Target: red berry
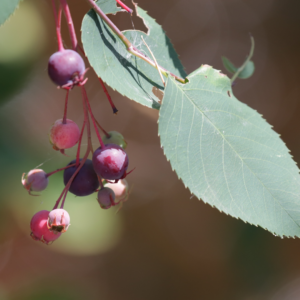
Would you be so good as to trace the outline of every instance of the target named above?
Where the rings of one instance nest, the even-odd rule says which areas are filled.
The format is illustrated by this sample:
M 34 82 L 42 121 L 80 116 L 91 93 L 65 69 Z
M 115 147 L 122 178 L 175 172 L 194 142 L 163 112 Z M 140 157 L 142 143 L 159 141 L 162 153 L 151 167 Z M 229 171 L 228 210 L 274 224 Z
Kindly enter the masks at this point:
M 70 217 L 67 211 L 63 209 L 55 209 L 51 211 L 48 216 L 48 220 L 47 227 L 52 231 L 61 233 L 66 232 L 70 224 Z
M 98 199 L 97 197 L 98 203 L 99 203 L 101 208 L 106 209 L 110 208 L 110 207 L 115 205 L 114 199 L 115 201 L 115 195 L 113 190 L 107 187 L 103 187 L 105 188 L 101 188 L 98 193 Z
M 24 187 L 25 188 L 26 188 L 29 193 L 32 191 L 41 191 L 45 189 L 46 189 L 47 186 L 49 181 L 46 173 L 41 169 L 32 169 L 26 176 L 25 172 L 22 176 L 22 180 L 21 181 Z
M 107 144 L 104 149 L 100 147 L 94 152 L 92 160 L 95 172 L 100 176 L 105 179 L 110 180 L 118 180 L 125 177 L 129 162 L 127 154 L 122 147 L 114 144 Z
M 69 191 L 77 196 L 85 196 L 89 195 L 93 193 L 98 189 L 99 185 L 99 183 L 97 175 L 94 170 L 93 165 L 91 160 L 87 159 L 75 177 L 71 184 Z M 64 183 L 66 186 L 68 182 L 74 173 L 77 169 L 77 168 L 78 167 L 74 166 L 64 170 Z M 68 165 L 74 164 L 76 161 L 76 159 L 71 161 Z
M 49 138 L 52 145 L 55 150 L 67 149 L 72 147 L 78 143 L 80 135 L 80 130 L 76 123 L 71 120 L 67 119 L 65 124 L 63 123 L 63 119 L 59 119 L 51 126 L 49 134 Z
M 85 70 L 85 65 L 83 60 L 79 54 L 75 51 L 69 49 L 67 50 L 59 51 L 51 55 L 49 59 L 48 66 L 48 72 L 49 76 L 52 80 L 55 83 L 59 86 L 71 86 L 71 87 L 75 84 L 77 84 L 82 81 Z
M 49 213 L 49 211 L 45 210 L 44 210 L 37 212 L 32 218 L 30 223 L 31 233 L 31 237 L 35 240 L 40 241 L 46 244 L 48 244 L 52 242 L 60 237 L 61 233 L 54 232 L 49 230 L 47 224 Z

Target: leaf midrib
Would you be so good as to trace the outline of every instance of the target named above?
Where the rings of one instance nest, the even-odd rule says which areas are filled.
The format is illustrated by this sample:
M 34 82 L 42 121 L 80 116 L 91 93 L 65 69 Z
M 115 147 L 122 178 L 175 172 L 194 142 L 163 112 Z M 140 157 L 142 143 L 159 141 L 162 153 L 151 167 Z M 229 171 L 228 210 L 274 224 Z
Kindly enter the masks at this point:
M 252 170 L 246 162 L 244 162 L 244 161 L 239 154 L 233 147 L 223 134 L 215 125 L 210 119 L 196 104 L 185 92 L 183 88 L 175 83 L 175 84 L 181 91 L 185 96 L 199 111 L 209 122 L 215 129 L 219 132 L 223 139 L 230 147 L 233 151 L 243 163 L 244 164 L 245 164 L 251 173 L 257 178 L 258 182 L 262 185 L 264 189 L 268 191 L 268 192 L 271 196 L 278 204 L 281 208 L 281 210 L 285 212 L 290 219 L 295 223 L 298 228 L 300 228 L 300 226 L 282 206 L 278 199 L 274 197 L 274 196 L 271 192 L 263 183 Z M 230 192 L 228 188 L 229 194 Z M 197 89 L 200 90 L 202 89 Z

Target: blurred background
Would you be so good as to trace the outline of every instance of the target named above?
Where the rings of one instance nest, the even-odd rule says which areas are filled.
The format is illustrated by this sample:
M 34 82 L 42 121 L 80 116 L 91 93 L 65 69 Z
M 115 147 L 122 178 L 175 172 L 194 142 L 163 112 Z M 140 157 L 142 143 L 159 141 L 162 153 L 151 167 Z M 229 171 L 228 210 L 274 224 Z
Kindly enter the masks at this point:
M 101 210 L 94 195 L 83 198 L 68 195 L 65 207 L 71 215 L 71 225 L 68 231 L 50 246 L 31 240 L 29 224 L 33 214 L 42 209 L 51 210 L 63 188 L 62 173 L 51 176 L 48 188 L 38 197 L 30 197 L 21 184 L 21 175 L 39 165 L 47 172 L 64 166 L 75 157 L 75 149 L 65 151 L 71 157 L 66 157 L 53 150 L 48 140 L 48 131 L 51 124 L 62 116 L 65 92 L 56 88 L 47 76 L 47 60 L 57 50 L 55 29 L 50 0 L 25 0 L 15 14 L 0 30 L 0 161 L 1 165 L 0 238 L 0 300 L 75 300 L 79 299 L 124 300 L 181 299 L 228 300 L 300 300 L 300 239 L 280 239 L 263 230 L 227 216 L 194 198 L 177 178 L 163 154 L 157 134 L 158 113 L 125 98 L 108 88 L 119 111 L 118 115 L 114 116 L 98 81 L 92 70 L 87 73 L 89 79 L 86 86 L 94 113 L 106 130 L 119 130 L 127 139 L 130 168 L 137 167 L 127 179 L 132 190 L 129 199 L 118 213 L 113 208 L 107 211 Z M 163 26 L 174 45 L 188 74 L 203 64 L 208 64 L 226 73 L 220 58 L 224 55 L 237 65 L 241 65 L 250 49 L 249 31 L 255 37 L 256 45 L 254 57 L 256 71 L 250 79 L 238 81 L 233 90 L 238 99 L 260 112 L 281 136 L 299 165 L 300 161 L 300 98 L 299 76 L 300 31 L 300 0 L 283 1 L 279 0 L 139 0 L 139 5 Z M 68 117 L 79 124 L 83 121 L 80 90 L 76 88 L 70 94 Z M 81 21 L 89 8 L 85 0 L 73 0 L 69 3 L 79 38 Z M 120 29 L 132 29 L 131 20 L 127 12 L 110 17 Z M 71 45 L 64 19 L 62 31 L 66 47 Z M 135 15 L 132 20 L 136 28 L 146 30 L 140 20 Z M 126 5 L 133 7 L 129 0 L 125 0 Z

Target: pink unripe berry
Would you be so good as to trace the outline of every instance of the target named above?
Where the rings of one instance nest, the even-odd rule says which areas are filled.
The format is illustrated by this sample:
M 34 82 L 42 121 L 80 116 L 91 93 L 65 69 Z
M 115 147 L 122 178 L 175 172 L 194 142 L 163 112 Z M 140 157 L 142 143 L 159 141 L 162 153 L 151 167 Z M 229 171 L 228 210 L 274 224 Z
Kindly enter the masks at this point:
M 109 132 L 108 133 L 109 137 L 108 138 L 105 134 L 102 138 L 104 144 L 114 144 L 118 145 L 124 149 L 127 147 L 127 143 L 124 138 L 122 134 L 116 131 L 111 131 Z
M 22 180 L 21 181 L 24 187 L 29 193 L 32 191 L 41 191 L 45 189 L 46 189 L 47 186 L 49 181 L 46 173 L 41 169 L 32 169 L 26 176 L 25 172 L 22 176 Z
M 80 130 L 76 123 L 71 120 L 67 119 L 65 124 L 63 123 L 63 119 L 59 119 L 52 125 L 50 129 L 49 136 L 50 141 L 53 146 L 54 149 L 57 150 L 67 149 L 72 147 L 78 143 L 80 135 Z
M 49 213 L 49 211 L 45 210 L 44 210 L 37 212 L 32 218 L 30 223 L 31 233 L 31 237 L 35 240 L 40 241 L 46 244 L 48 244 L 52 242 L 60 237 L 61 233 L 55 232 L 49 230 L 47 224 Z
M 121 200 L 121 202 L 126 201 L 129 195 L 129 186 L 126 180 L 127 179 L 122 179 L 115 183 L 106 183 L 105 186 L 113 190 L 115 195 L 115 199 L 118 204 Z
M 70 217 L 67 211 L 63 209 L 55 209 L 51 211 L 48 216 L 48 224 L 47 222 L 48 229 L 52 230 L 50 231 L 61 233 L 66 232 L 70 224 Z
M 85 70 L 85 65 L 83 60 L 79 54 L 75 51 L 68 49 L 67 50 L 59 51 L 51 55 L 49 59 L 48 66 L 48 73 L 53 82 L 59 86 L 72 86 L 82 81 Z
M 104 149 L 100 147 L 94 152 L 92 160 L 95 172 L 100 176 L 105 179 L 110 180 L 118 180 L 126 176 L 126 171 L 128 167 L 128 158 L 127 154 L 122 147 L 114 144 L 107 144 Z
M 101 188 L 98 193 L 98 199 L 97 197 L 98 203 L 99 203 L 101 208 L 106 209 L 110 208 L 110 207 L 115 205 L 114 199 L 115 201 L 115 195 L 113 190 L 107 187 L 103 187 L 105 188 Z

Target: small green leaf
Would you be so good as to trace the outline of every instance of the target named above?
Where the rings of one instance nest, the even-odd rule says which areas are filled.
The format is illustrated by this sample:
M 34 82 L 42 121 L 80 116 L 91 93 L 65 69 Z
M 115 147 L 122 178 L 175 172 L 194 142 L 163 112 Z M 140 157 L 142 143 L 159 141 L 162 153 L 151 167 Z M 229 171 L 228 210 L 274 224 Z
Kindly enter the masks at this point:
M 273 131 L 271 126 L 254 110 L 237 100 L 232 93 L 230 79 L 209 66 L 205 65 L 188 76 L 189 82 L 184 85 L 177 82 L 171 77 L 168 78 L 160 111 L 159 122 L 159 133 L 164 153 L 179 177 L 196 197 L 225 213 L 249 223 L 260 226 L 279 236 L 300 236 L 300 180 L 299 171 L 287 148 L 277 133 Z
M 90 63 L 99 77 L 114 89 L 123 95 L 141 104 L 151 108 L 160 109 L 159 99 L 152 91 L 153 87 L 164 91 L 164 87 L 157 70 L 144 61 L 128 53 L 125 46 L 121 41 L 92 9 L 84 18 L 82 25 L 82 40 L 85 52 Z M 159 65 L 178 76 L 183 77 L 186 75 L 178 57 L 170 41 L 161 27 L 143 10 L 137 7 L 137 13 L 143 19 L 144 23 L 149 30 L 148 35 L 140 31 L 131 30 L 123 31 L 124 34 L 138 49 L 149 57 L 151 56 L 141 38 L 142 36 L 152 51 Z M 97 2 L 97 5 L 107 13 L 116 13 L 116 0 L 102 0 Z
M 253 62 L 254 61 L 249 61 L 246 65 L 244 69 L 239 73 L 238 77 L 242 79 L 246 79 L 252 76 L 254 72 L 255 68 L 255 66 Z
M 234 73 L 238 70 L 229 59 L 223 56 L 222 55 L 222 60 L 223 64 L 227 71 L 233 74 Z
M 238 78 L 245 79 L 246 79 L 252 76 L 254 72 L 255 68 L 253 61 L 249 61 L 241 72 L 239 73 Z M 238 70 L 238 68 L 234 66 L 232 62 L 230 60 L 223 56 L 222 59 L 223 64 L 227 71 L 233 74 L 237 72 Z
M 0 3 L 0 25 L 4 24 L 9 18 L 13 13 L 18 6 L 20 0 L 1 0 Z

